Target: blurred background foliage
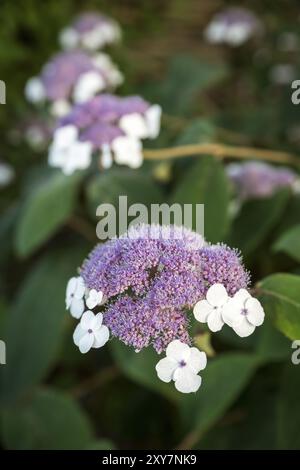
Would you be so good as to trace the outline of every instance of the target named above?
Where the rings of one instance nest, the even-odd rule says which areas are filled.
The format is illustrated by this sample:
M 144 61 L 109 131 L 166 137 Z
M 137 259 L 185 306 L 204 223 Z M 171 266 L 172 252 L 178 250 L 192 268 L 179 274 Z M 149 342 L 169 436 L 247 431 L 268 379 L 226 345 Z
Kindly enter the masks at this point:
M 1 218 L 0 337 L 7 343 L 7 364 L 0 366 L 0 425 L 1 447 L 11 449 L 167 449 L 174 448 L 227 449 L 300 448 L 300 412 L 298 404 L 300 369 L 291 364 L 291 339 L 300 338 L 300 197 L 283 190 L 268 199 L 245 202 L 236 218 L 231 217 L 229 208 L 233 193 L 224 171 L 224 165 L 210 156 L 180 159 L 172 162 L 146 162 L 140 170 L 115 168 L 99 175 L 96 166 L 67 178 L 46 166 L 46 152 L 34 152 L 20 136 L 21 123 L 34 111 L 25 101 L 23 91 L 26 80 L 37 73 L 49 57 L 58 50 L 57 34 L 78 12 L 92 10 L 105 12 L 119 21 L 123 29 L 123 43 L 109 50 L 126 77 L 120 94 L 140 94 L 151 101 L 160 103 L 164 112 L 162 133 L 150 146 L 160 147 L 210 141 L 299 152 L 299 109 L 291 103 L 289 85 L 281 86 L 269 80 L 272 68 L 281 63 L 290 63 L 299 72 L 299 51 L 283 51 L 277 46 L 281 33 L 294 32 L 300 41 L 298 1 L 275 2 L 271 0 L 235 2 L 255 11 L 266 27 L 265 36 L 236 49 L 210 46 L 203 41 L 203 30 L 215 11 L 233 2 L 218 0 L 118 0 L 112 1 L 1 0 L 0 59 L 1 78 L 7 84 L 7 104 L 0 107 L 1 142 L 0 158 L 14 166 L 16 174 L 14 183 L 1 192 Z M 194 396 L 182 396 L 156 378 L 154 367 L 157 356 L 146 350 L 137 355 L 113 339 L 108 347 L 82 356 L 72 342 L 74 323 L 65 312 L 64 296 L 66 283 L 95 243 L 95 209 L 100 202 L 116 202 L 120 194 L 126 194 L 131 202 L 182 202 L 205 203 L 205 235 L 210 242 L 224 241 L 241 249 L 267 313 L 267 321 L 250 337 L 242 340 L 225 329 L 212 338 L 200 328 L 196 342 L 213 356 L 203 374 L 203 386 Z

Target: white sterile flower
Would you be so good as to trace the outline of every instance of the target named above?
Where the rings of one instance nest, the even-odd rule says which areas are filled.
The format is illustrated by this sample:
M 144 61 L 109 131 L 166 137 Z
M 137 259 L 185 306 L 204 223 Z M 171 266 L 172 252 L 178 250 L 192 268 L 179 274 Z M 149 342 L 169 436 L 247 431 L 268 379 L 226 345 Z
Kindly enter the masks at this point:
M 59 36 L 59 41 L 61 45 L 64 49 L 71 49 L 75 48 L 78 44 L 79 40 L 79 36 L 75 29 L 71 28 L 64 28 L 61 32 Z
M 66 308 L 70 310 L 71 315 L 76 318 L 80 318 L 84 310 L 84 303 L 83 299 L 85 291 L 85 286 L 83 278 L 79 276 L 80 277 L 72 277 L 69 281 L 67 285 L 66 294 Z
M 84 47 L 91 50 L 95 50 L 101 47 L 105 44 L 106 41 L 102 31 L 102 26 L 95 28 L 92 30 L 87 32 L 82 35 L 82 43 Z
M 252 297 L 246 289 L 240 289 L 227 303 L 223 308 L 223 318 L 226 324 L 232 327 L 235 332 L 241 337 L 246 337 L 252 334 L 257 326 L 259 326 L 263 323 L 265 314 L 263 309 L 260 303 L 257 299 Z
M 251 29 L 249 26 L 242 24 L 236 24 L 227 28 L 226 37 L 225 39 L 228 44 L 232 46 L 237 46 L 241 45 L 247 41 L 250 38 L 251 34 Z
M 103 346 L 108 341 L 109 337 L 109 330 L 106 326 L 102 324 L 103 318 L 102 312 L 95 315 L 92 311 L 85 311 L 82 317 L 74 332 L 73 337 L 74 343 L 78 346 L 81 353 L 86 353 L 92 348 L 99 348 Z
M 48 162 L 50 166 L 61 168 L 64 174 L 69 175 L 73 173 L 77 169 L 86 169 L 91 164 L 92 148 L 92 144 L 89 142 L 82 142 L 78 140 L 78 131 L 76 127 L 72 125 L 68 125 L 55 130 L 53 142 L 49 149 Z
M 141 139 L 148 137 L 148 131 L 147 124 L 144 118 L 141 114 L 137 113 L 133 113 L 122 116 L 119 121 L 119 126 L 124 132 L 127 135 L 134 138 Z
M 133 168 L 137 168 L 141 166 L 143 162 L 142 145 L 140 141 L 134 138 L 126 136 L 120 136 L 114 139 L 111 145 L 114 152 L 114 156 L 116 164 L 125 164 Z
M 153 139 L 157 137 L 160 131 L 161 117 L 162 111 L 161 106 L 157 105 L 151 105 L 153 106 L 149 107 L 145 114 L 145 119 L 148 131 L 148 137 Z
M 157 376 L 163 381 L 169 383 L 172 379 L 175 383 L 175 387 L 179 392 L 186 393 L 196 392 L 199 388 L 201 384 L 201 377 L 197 374 L 206 367 L 207 361 L 206 354 L 194 347 L 190 347 L 178 340 L 173 340 L 168 346 L 166 350 L 166 357 L 159 361 L 156 366 Z
M 6 163 L 2 162 L 0 162 L 0 188 L 4 187 L 10 184 L 11 182 L 14 178 L 15 174 L 14 170 L 12 166 Z
M 193 310 L 195 318 L 200 322 L 205 323 L 207 322 L 209 329 L 214 332 L 221 330 L 224 324 L 223 318 L 222 316 L 224 307 L 228 301 L 229 297 L 225 288 L 222 284 L 216 283 L 209 288 L 206 295 L 206 299 L 200 301 L 196 303 Z
M 64 100 L 58 100 L 53 102 L 50 108 L 50 111 L 52 115 L 58 118 L 60 118 L 64 116 L 70 111 L 71 107 L 70 103 L 68 101 Z
M 106 84 L 104 78 L 96 71 L 90 71 L 81 75 L 78 80 L 74 88 L 73 94 L 73 98 L 75 103 L 82 103 L 90 99 L 97 93 L 101 91 L 105 88 Z
M 101 164 L 104 169 L 107 169 L 111 167 L 113 163 L 113 159 L 111 149 L 109 144 L 103 144 L 101 148 L 102 153 L 101 154 Z
M 44 86 L 41 80 L 37 77 L 31 77 L 27 82 L 25 86 L 25 95 L 28 100 L 29 101 L 33 103 L 39 103 L 44 101 L 46 97 L 45 90 Z
M 219 43 L 223 42 L 226 37 L 227 30 L 227 26 L 222 22 L 216 21 L 212 21 L 204 31 L 204 35 L 208 42 L 215 43 Z
M 103 294 L 100 290 L 99 293 L 97 290 L 93 289 L 91 289 L 88 294 L 88 296 L 86 300 L 86 304 L 89 309 L 92 309 L 98 305 L 100 305 L 103 299 Z

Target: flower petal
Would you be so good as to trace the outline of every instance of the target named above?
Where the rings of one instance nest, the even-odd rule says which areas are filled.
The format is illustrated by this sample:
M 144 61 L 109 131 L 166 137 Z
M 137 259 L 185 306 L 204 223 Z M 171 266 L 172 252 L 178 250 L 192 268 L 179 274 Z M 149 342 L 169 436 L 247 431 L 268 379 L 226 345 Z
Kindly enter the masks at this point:
M 82 329 L 81 324 L 80 326 L 80 322 L 75 329 L 73 335 L 73 340 L 76 346 L 79 346 L 79 342 L 81 339 L 86 333 L 86 331 Z
M 79 319 L 84 311 L 84 303 L 83 299 L 77 299 L 73 298 L 70 305 L 70 312 L 73 317 Z
M 102 291 L 98 292 L 94 289 L 91 289 L 91 290 L 86 301 L 86 304 L 89 309 L 92 309 L 101 303 L 103 297 L 103 293 L 101 292 Z
M 188 393 L 195 392 L 199 389 L 202 380 L 200 376 L 196 374 L 188 367 L 183 367 L 181 368 L 177 368 L 174 374 L 175 387 L 179 392 L 184 393 Z
M 148 108 L 148 109 L 145 114 L 145 120 L 147 125 L 148 131 L 148 136 L 153 139 L 157 137 L 159 133 L 160 129 L 160 125 L 161 119 L 162 110 L 160 106 L 158 105 L 153 105 Z
M 94 332 L 100 329 L 102 325 L 103 319 L 103 314 L 100 312 L 95 315 L 93 323 L 93 327 Z
M 206 295 L 207 301 L 212 305 L 216 307 L 222 306 L 223 305 L 227 302 L 228 298 L 228 296 L 227 292 L 225 288 L 222 284 L 218 283 L 216 283 L 209 288 Z
M 216 332 L 221 330 L 224 324 L 224 322 L 222 318 L 221 309 L 214 309 L 210 314 L 208 317 L 207 324 L 209 328 L 212 332 Z
M 173 375 L 178 365 L 176 361 L 170 358 L 167 357 L 162 359 L 157 363 L 155 368 L 158 376 L 160 380 L 167 383 L 171 381 L 173 377 Z
M 170 359 L 172 359 L 178 362 L 182 360 L 186 360 L 189 358 L 190 354 L 190 347 L 186 344 L 178 340 L 173 340 L 167 347 L 166 352 L 166 356 Z
M 252 325 L 259 326 L 263 323 L 265 315 L 263 308 L 259 301 L 255 298 L 251 297 L 246 301 L 245 306 L 248 312 L 247 315 L 247 319 Z
M 144 118 L 138 113 L 133 113 L 122 116 L 119 122 L 119 126 L 123 131 L 127 135 L 131 137 L 140 139 L 148 137 L 148 131 L 146 123 Z
M 76 278 L 76 288 L 74 293 L 74 297 L 78 299 L 79 299 L 83 298 L 85 291 L 85 284 L 83 278 L 80 276 Z
M 213 307 L 206 301 L 208 300 L 202 300 L 198 302 L 195 304 L 193 311 L 195 317 L 199 322 L 206 323 L 209 315 L 213 310 Z
M 247 319 L 245 316 L 243 320 L 239 325 L 233 326 L 233 330 L 241 337 L 246 337 L 250 335 L 254 332 L 255 328 L 255 326 L 250 324 Z
M 104 325 L 102 325 L 99 329 L 94 332 L 94 337 L 93 348 L 99 348 L 105 345 L 109 338 L 109 329 Z
M 95 316 L 93 312 L 89 310 L 88 310 L 83 313 L 80 324 L 81 324 L 81 327 L 85 330 L 92 329 L 95 323 Z
M 201 370 L 202 370 L 206 367 L 207 363 L 207 357 L 205 353 L 194 347 L 193 346 L 190 350 L 190 356 L 188 360 L 188 367 L 196 374 Z
M 82 337 L 79 342 L 79 349 L 82 354 L 87 353 L 91 348 L 93 344 L 94 340 L 94 335 L 91 333 L 85 333 Z
M 225 323 L 230 326 L 233 327 L 238 325 L 243 321 L 244 317 L 241 313 L 244 307 L 244 303 L 237 297 L 233 297 L 226 303 L 222 309 L 222 318 Z

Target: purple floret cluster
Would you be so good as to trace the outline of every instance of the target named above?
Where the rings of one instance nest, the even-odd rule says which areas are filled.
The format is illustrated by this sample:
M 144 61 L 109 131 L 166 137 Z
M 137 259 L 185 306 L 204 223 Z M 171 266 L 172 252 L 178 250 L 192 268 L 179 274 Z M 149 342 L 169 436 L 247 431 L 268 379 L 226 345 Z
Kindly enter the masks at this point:
M 291 189 L 298 179 L 298 175 L 291 169 L 284 167 L 275 167 L 266 163 L 253 161 L 241 164 L 231 164 L 227 166 L 227 174 L 232 182 L 239 199 L 242 200 L 246 200 L 252 198 L 259 198 L 271 196 L 278 190 L 285 187 L 291 187 Z
M 142 225 L 133 228 L 121 237 L 96 246 L 82 266 L 81 273 L 87 288 L 103 292 L 106 301 L 103 307 L 104 324 L 109 328 L 112 334 L 136 350 L 152 345 L 158 353 L 162 352 L 172 340 L 179 339 L 185 343 L 190 344 L 188 312 L 196 302 L 204 298 L 209 287 L 218 282 L 222 283 L 227 290 L 232 295 L 242 288 L 246 288 L 249 282 L 249 277 L 242 264 L 238 253 L 225 245 L 207 245 L 201 236 L 189 230 L 171 226 L 166 227 Z

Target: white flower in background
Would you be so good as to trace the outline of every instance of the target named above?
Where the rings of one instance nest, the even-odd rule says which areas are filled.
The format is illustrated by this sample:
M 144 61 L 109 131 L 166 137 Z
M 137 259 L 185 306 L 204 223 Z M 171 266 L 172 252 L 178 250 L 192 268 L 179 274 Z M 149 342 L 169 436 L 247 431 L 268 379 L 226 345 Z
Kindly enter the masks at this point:
M 109 330 L 106 326 L 102 324 L 103 319 L 103 315 L 99 313 L 95 315 L 92 311 L 86 311 L 82 316 L 80 322 L 77 326 L 74 332 L 73 337 L 74 342 L 76 346 L 78 346 L 81 353 L 86 353 L 92 348 L 99 348 L 103 346 L 108 341 L 109 337 Z
M 91 164 L 92 148 L 92 144 L 89 142 L 80 142 L 78 139 L 78 131 L 76 127 L 72 125 L 68 125 L 57 129 L 54 134 L 54 138 L 49 150 L 48 162 L 50 166 L 62 168 L 63 174 L 70 175 L 77 169 L 86 169 Z
M 108 84 L 113 87 L 119 86 L 123 83 L 124 79 L 123 74 L 119 71 L 117 67 L 113 62 L 108 54 L 104 53 L 98 53 L 92 58 L 94 66 L 98 68 L 104 74 Z
M 71 49 L 75 48 L 78 44 L 80 39 L 78 34 L 75 29 L 68 27 L 70 28 L 64 28 L 61 32 L 59 36 L 59 41 L 61 45 L 64 49 Z
M 222 313 L 225 323 L 232 327 L 235 332 L 241 337 L 246 337 L 252 334 L 257 326 L 259 326 L 263 323 L 265 314 L 263 309 L 259 301 L 251 296 L 248 291 L 244 289 L 240 289 L 227 303 L 223 308 L 223 313 Z
M 200 301 L 196 303 L 193 310 L 195 318 L 200 322 L 205 323 L 207 322 L 209 329 L 214 332 L 221 330 L 224 324 L 223 315 L 223 310 L 229 299 L 227 292 L 224 286 L 220 283 L 216 283 L 209 288 L 206 295 L 206 299 Z
M 110 145 L 108 144 L 103 144 L 101 148 L 101 164 L 104 169 L 107 169 L 111 167 L 113 163 L 113 158 Z
M 92 309 L 98 305 L 100 305 L 103 299 L 103 293 L 100 291 L 99 293 L 97 290 L 93 289 L 91 289 L 88 294 L 86 301 L 86 304 L 89 309 Z
M 74 88 L 73 94 L 73 98 L 75 103 L 83 103 L 91 98 L 97 93 L 103 90 L 106 86 L 104 78 L 96 71 L 90 71 L 81 75 L 78 80 Z
M 0 162 L 0 188 L 5 187 L 11 183 L 11 182 L 14 178 L 15 174 L 14 170 L 12 166 L 6 163 L 2 162 Z
M 139 139 L 148 138 L 148 130 L 145 119 L 141 114 L 137 113 L 133 113 L 122 116 L 119 121 L 119 127 L 127 136 Z
M 40 103 L 44 101 L 46 97 L 44 85 L 40 79 L 36 77 L 31 77 L 27 82 L 25 86 L 25 95 L 28 100 L 29 101 L 33 103 Z
M 227 28 L 226 25 L 222 22 L 216 21 L 212 21 L 204 31 L 204 35 L 207 41 L 214 44 L 222 43 L 223 42 L 225 37 L 226 37 L 226 32 Z
M 114 152 L 114 157 L 117 164 L 124 164 L 129 166 L 132 168 L 137 168 L 141 166 L 143 162 L 142 145 L 140 141 L 135 138 L 130 137 L 126 136 L 120 136 L 113 140 L 111 145 Z
M 86 48 L 90 50 L 95 50 L 104 46 L 106 41 L 104 36 L 102 32 L 103 26 L 98 26 L 100 27 L 95 28 L 90 31 L 87 32 L 82 35 L 82 45 Z
M 67 285 L 66 294 L 66 307 L 70 312 L 72 316 L 76 318 L 80 318 L 84 310 L 84 303 L 83 299 L 85 292 L 85 286 L 83 278 L 79 276 L 80 277 L 72 277 L 69 281 Z
M 197 374 L 206 367 L 207 361 L 206 354 L 194 347 L 190 347 L 178 340 L 173 340 L 168 346 L 166 350 L 166 357 L 159 361 L 156 366 L 157 376 L 164 382 L 170 382 L 172 379 L 175 383 L 175 387 L 179 392 L 186 393 L 196 392 L 199 388 L 201 384 L 201 377 Z
M 60 118 L 66 115 L 70 111 L 71 107 L 70 103 L 68 101 L 64 100 L 58 100 L 53 102 L 50 108 L 50 113 L 55 117 Z
M 252 28 L 249 26 L 245 24 L 238 24 L 227 27 L 227 30 L 225 38 L 225 42 L 232 46 L 239 46 L 243 44 L 251 37 L 252 33 Z
M 157 105 L 153 105 L 148 108 L 148 109 L 145 114 L 145 119 L 148 131 L 148 137 L 153 139 L 158 137 L 158 135 L 160 130 L 161 118 L 162 111 L 161 106 Z

